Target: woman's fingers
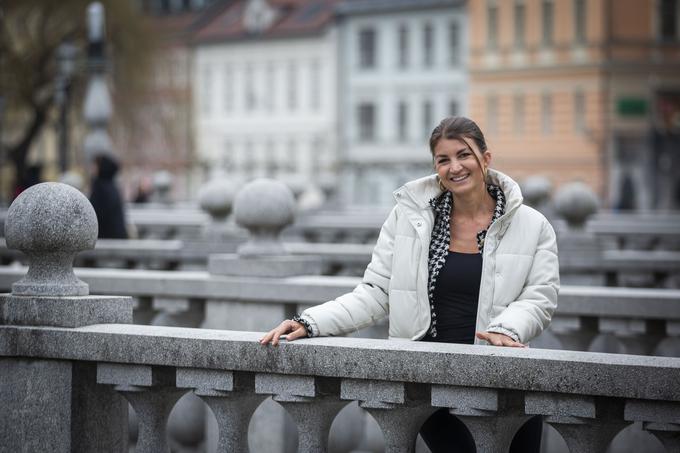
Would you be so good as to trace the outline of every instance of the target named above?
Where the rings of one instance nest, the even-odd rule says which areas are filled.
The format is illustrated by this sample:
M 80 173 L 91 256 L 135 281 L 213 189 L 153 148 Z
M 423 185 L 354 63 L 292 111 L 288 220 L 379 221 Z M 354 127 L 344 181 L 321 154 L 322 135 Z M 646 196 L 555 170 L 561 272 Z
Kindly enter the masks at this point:
M 497 346 L 514 347 L 524 348 L 527 346 L 523 344 L 514 340 L 510 337 L 506 335 L 498 333 L 490 332 L 477 332 L 476 334 L 477 338 L 487 341 L 489 344 Z
M 280 337 L 287 334 L 286 341 L 292 341 L 296 339 L 307 335 L 306 329 L 300 323 L 289 320 L 285 320 L 277 327 L 269 332 L 259 340 L 260 344 L 265 345 L 270 343 L 274 346 L 279 345 Z

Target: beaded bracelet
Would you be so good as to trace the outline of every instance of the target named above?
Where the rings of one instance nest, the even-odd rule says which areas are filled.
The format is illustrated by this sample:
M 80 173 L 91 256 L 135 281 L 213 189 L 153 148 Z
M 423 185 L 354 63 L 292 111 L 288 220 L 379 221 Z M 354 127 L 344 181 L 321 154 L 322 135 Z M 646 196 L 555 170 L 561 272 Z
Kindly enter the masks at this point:
M 302 324 L 304 328 L 305 328 L 307 333 L 307 337 L 311 338 L 312 336 L 312 329 L 310 323 L 299 315 L 295 315 L 291 320 L 298 323 Z

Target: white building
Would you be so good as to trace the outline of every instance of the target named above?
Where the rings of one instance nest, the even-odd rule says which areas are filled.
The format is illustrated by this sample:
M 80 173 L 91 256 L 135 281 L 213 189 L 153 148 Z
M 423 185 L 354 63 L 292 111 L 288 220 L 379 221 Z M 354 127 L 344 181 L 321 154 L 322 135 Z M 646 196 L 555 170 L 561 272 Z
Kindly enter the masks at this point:
M 336 167 L 337 131 L 337 41 L 333 23 L 335 0 L 242 0 L 232 2 L 194 32 L 193 92 L 194 96 L 194 127 L 196 151 L 208 173 L 223 171 L 233 180 L 241 182 L 257 177 L 276 178 L 299 190 L 312 185 L 331 190 L 336 186 L 338 171 Z
M 341 189 L 344 203 L 351 205 L 389 205 L 393 203 L 392 191 L 408 180 L 433 173 L 428 143 L 429 134 L 443 117 L 467 112 L 468 77 L 466 68 L 467 20 L 464 1 L 455 0 L 348 0 L 338 4 L 340 62 L 340 138 L 339 151 L 343 174 Z

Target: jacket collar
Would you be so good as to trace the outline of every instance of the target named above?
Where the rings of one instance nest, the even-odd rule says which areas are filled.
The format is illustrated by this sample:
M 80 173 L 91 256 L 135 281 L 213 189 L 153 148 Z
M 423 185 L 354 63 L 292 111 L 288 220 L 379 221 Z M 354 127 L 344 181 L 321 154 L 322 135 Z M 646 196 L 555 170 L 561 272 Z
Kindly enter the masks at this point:
M 431 209 L 429 202 L 432 198 L 439 196 L 442 192 L 438 185 L 436 175 L 430 175 L 409 182 L 395 191 L 393 194 L 398 204 L 411 209 L 420 210 Z M 505 215 L 500 219 L 510 217 L 514 212 L 522 204 L 523 199 L 519 185 L 511 178 L 500 171 L 489 169 L 487 176 L 489 183 L 500 186 L 506 197 L 506 202 Z

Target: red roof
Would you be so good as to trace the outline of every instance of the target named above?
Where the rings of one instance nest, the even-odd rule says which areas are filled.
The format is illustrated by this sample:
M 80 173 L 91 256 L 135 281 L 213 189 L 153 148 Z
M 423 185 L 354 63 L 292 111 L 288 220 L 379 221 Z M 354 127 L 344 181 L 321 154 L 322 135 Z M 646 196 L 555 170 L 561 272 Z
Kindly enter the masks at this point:
M 338 0 L 269 0 L 269 4 L 279 10 L 279 17 L 266 29 L 259 33 L 252 33 L 245 29 L 243 23 L 243 15 L 247 0 L 236 0 L 210 18 L 203 17 L 202 26 L 194 29 L 192 39 L 194 43 L 281 37 L 294 36 L 319 33 L 333 20 L 334 12 L 334 7 Z

